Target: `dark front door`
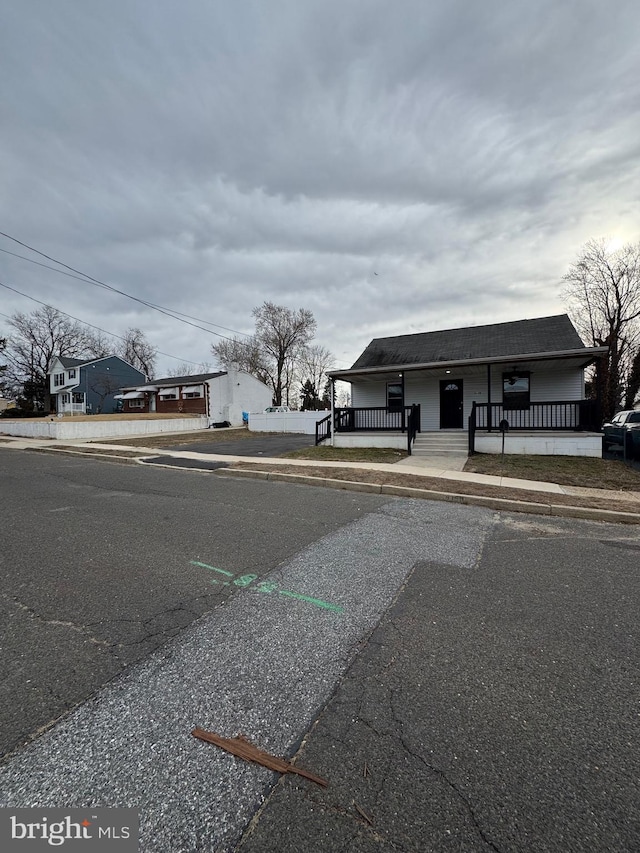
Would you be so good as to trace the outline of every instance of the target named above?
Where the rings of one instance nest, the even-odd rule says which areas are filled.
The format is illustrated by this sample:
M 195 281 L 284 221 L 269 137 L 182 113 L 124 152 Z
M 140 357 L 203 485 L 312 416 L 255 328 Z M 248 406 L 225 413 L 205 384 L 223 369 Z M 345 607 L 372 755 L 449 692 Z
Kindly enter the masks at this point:
M 448 379 L 440 381 L 440 429 L 446 429 L 463 428 L 463 383 L 462 379 Z

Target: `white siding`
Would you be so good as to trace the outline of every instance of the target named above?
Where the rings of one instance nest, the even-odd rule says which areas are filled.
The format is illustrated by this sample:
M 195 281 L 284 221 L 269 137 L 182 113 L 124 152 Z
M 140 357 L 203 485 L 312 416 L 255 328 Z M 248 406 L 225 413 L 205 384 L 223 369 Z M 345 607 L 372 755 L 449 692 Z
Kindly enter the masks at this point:
M 569 369 L 548 369 L 532 372 L 530 383 L 530 393 L 532 402 L 580 400 L 584 398 L 584 375 L 583 370 Z
M 352 389 L 351 398 L 353 407 L 357 408 L 386 406 L 386 382 L 366 382 L 362 383 L 352 383 Z
M 405 380 L 405 405 L 419 404 L 421 408 L 420 412 L 421 418 L 421 431 L 439 430 L 439 380 L 424 374 L 408 373 Z
M 225 375 L 207 380 L 209 391 L 209 404 L 208 415 L 211 422 L 229 421 L 233 425 L 243 425 L 242 412 L 262 412 L 272 404 L 272 392 L 266 385 L 247 373 L 230 367 Z

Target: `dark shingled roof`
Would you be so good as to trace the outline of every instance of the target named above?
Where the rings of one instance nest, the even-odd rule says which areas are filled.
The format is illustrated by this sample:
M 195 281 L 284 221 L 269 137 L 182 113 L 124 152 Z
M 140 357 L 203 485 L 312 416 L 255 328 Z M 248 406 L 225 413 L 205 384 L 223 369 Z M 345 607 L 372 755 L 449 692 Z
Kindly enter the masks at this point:
M 351 369 L 357 369 L 397 365 L 429 363 L 440 361 L 457 361 L 581 349 L 584 345 L 567 314 L 554 316 L 458 329 L 421 333 L 374 339 L 357 360 Z
M 151 380 L 145 384 L 161 387 L 170 387 L 184 385 L 193 385 L 200 384 L 209 379 L 224 375 L 227 371 L 219 371 L 219 372 L 191 375 L 171 377 Z
M 80 359 L 62 356 L 57 357 L 65 369 L 76 367 L 87 363 L 96 359 Z

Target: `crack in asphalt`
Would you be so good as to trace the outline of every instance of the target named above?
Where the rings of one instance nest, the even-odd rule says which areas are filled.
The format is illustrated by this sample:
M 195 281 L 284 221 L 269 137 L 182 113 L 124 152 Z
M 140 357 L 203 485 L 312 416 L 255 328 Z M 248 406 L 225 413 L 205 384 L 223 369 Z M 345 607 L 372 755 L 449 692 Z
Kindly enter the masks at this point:
M 112 647 L 112 644 L 107 641 L 96 638 L 86 631 L 89 625 L 79 625 L 73 622 L 54 619 L 47 619 L 31 607 L 20 601 L 15 597 L 2 593 L 2 597 L 7 601 L 11 602 L 20 610 L 28 614 L 30 618 L 35 619 L 44 624 L 56 627 L 64 627 L 77 633 L 85 635 L 87 640 L 96 645 L 104 647 Z
M 394 720 L 398 728 L 398 733 L 395 737 L 399 741 L 406 753 L 421 762 L 427 769 L 435 774 L 445 782 L 455 794 L 467 811 L 476 830 L 484 843 L 497 853 L 502 853 L 501 849 L 488 838 L 477 817 L 470 801 L 464 793 L 453 780 L 449 778 L 446 772 L 427 761 L 420 753 L 413 750 L 407 741 L 404 734 L 404 722 L 396 710 L 394 698 L 396 694 L 402 693 L 399 689 L 395 691 L 392 689 L 389 706 Z
M 170 639 L 198 619 L 205 615 L 207 611 L 202 614 L 183 605 L 179 605 L 162 610 L 144 619 L 120 619 L 98 620 L 84 624 L 79 624 L 68 620 L 48 619 L 32 607 L 5 593 L 1 593 L 3 599 L 14 604 L 21 611 L 27 614 L 29 618 L 36 620 L 45 625 L 66 628 L 76 633 L 83 635 L 87 641 L 102 648 L 114 651 L 120 648 L 128 648 L 145 644 L 159 637 Z M 145 626 L 171 615 L 170 614 L 186 613 L 187 619 L 172 625 L 167 625 L 157 630 L 147 631 L 137 638 L 126 642 L 101 639 L 93 635 L 90 629 L 100 626 L 105 626 L 121 624 L 138 625 L 144 630 Z M 191 602 L 211 596 L 215 596 L 215 592 L 205 595 L 194 596 L 186 601 Z

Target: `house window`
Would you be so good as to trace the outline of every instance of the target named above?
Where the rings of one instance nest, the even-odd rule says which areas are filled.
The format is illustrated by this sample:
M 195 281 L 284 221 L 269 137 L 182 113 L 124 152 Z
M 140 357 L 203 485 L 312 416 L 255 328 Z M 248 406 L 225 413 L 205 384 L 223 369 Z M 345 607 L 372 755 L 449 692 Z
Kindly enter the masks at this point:
M 183 398 L 187 399 L 194 398 L 201 398 L 202 394 L 198 391 L 199 392 L 184 392 L 183 394 Z
M 128 405 L 128 408 L 142 408 L 144 405 L 144 401 L 141 399 L 132 399 L 134 400 L 129 400 L 127 401 Z
M 70 369 L 68 372 L 69 379 L 75 379 L 76 377 L 76 370 L 74 369 Z
M 176 393 L 172 393 L 166 394 L 160 393 L 159 395 L 161 400 L 173 400 L 177 399 L 177 395 Z
M 63 386 L 64 384 L 64 373 L 65 372 L 61 373 L 54 374 L 54 386 Z
M 63 395 L 62 393 L 62 405 L 66 405 L 70 403 L 70 396 L 68 393 L 64 393 Z
M 530 403 L 530 374 L 521 372 L 519 373 L 515 372 L 503 374 L 503 409 L 508 410 L 525 410 L 529 409 Z
M 401 382 L 389 382 L 387 385 L 387 407 L 388 411 L 393 412 L 401 411 L 403 407 L 403 386 Z
M 73 403 L 76 404 L 80 404 L 84 403 L 84 394 L 82 393 L 73 393 Z

